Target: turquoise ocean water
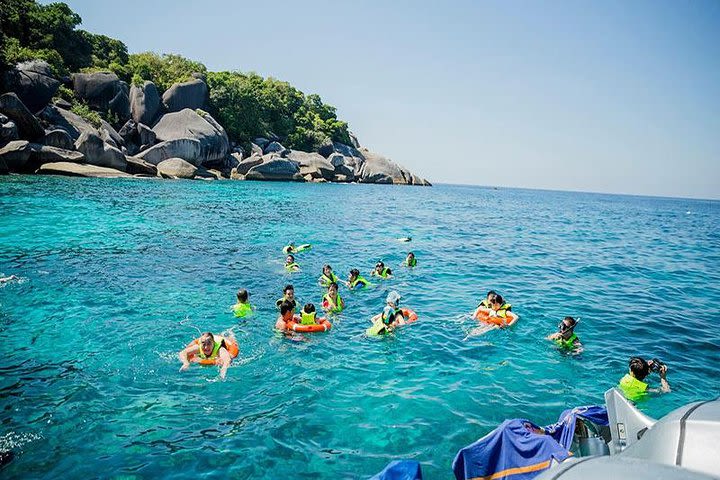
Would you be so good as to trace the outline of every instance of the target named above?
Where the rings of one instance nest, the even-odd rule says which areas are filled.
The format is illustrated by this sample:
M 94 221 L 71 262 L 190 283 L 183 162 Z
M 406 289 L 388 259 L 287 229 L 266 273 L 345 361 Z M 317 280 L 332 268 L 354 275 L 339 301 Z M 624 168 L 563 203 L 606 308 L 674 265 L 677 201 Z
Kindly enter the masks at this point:
M 156 181 L 15 176 L 0 179 L 0 273 L 20 275 L 21 280 L 0 287 L 0 449 L 13 448 L 17 458 L 0 472 L 4 478 L 64 478 L 360 478 L 372 476 L 394 458 L 413 458 L 421 461 L 426 478 L 452 478 L 450 464 L 457 450 L 489 432 L 506 418 L 526 417 L 540 424 L 552 423 L 564 408 L 602 402 L 602 394 L 625 373 L 629 355 L 658 356 L 667 363 L 673 393 L 643 402 L 643 411 L 656 418 L 688 402 L 720 396 L 720 202 L 441 185 L 431 188 L 243 182 Z M 348 306 L 331 331 L 293 342 L 274 333 L 275 305 L 284 284 L 291 282 L 302 302 L 320 303 L 321 291 L 316 282 L 325 261 L 344 279 L 352 266 L 368 273 L 379 258 L 396 271 L 396 277 L 360 293 L 340 288 Z M 196 367 L 180 374 L 176 354 L 199 330 L 234 331 L 242 349 L 224 381 L 218 381 L 217 369 Z M 475 324 L 467 315 L 489 288 L 501 292 L 521 317 L 513 328 L 466 339 Z M 364 337 L 369 317 L 381 310 L 387 290 L 396 288 L 421 320 L 384 339 Z M 544 339 L 566 314 L 582 318 L 576 330 L 586 347 L 581 356 L 563 356 Z M 258 312 L 251 320 L 235 320 L 229 309 L 239 286 L 249 289 Z M 313 243 L 313 250 L 297 255 L 302 273 L 285 274 L 281 247 L 290 241 Z M 420 261 L 413 272 L 398 266 L 410 248 Z M 411 244 L 394 240 L 408 234 Z

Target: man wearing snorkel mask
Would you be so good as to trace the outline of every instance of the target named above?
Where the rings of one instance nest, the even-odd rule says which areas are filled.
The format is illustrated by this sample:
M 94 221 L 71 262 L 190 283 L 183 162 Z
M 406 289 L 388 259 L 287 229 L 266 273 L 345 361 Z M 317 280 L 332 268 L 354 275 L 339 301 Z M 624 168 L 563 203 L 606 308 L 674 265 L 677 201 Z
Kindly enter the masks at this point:
M 553 340 L 560 350 L 576 353 L 582 352 L 583 347 L 578 336 L 574 333 L 574 329 L 578 322 L 573 317 L 567 316 L 558 324 L 558 332 L 552 334 L 547 337 L 548 340 Z

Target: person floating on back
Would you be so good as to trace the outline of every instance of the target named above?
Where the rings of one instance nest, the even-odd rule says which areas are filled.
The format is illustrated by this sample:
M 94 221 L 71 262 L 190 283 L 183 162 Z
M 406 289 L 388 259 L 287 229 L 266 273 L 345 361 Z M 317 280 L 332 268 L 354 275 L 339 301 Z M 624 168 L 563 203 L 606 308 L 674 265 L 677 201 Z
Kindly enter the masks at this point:
M 667 370 L 667 366 L 657 359 L 647 361 L 639 357 L 631 357 L 629 361 L 629 372 L 619 381 L 619 388 L 626 398 L 634 402 L 644 398 L 649 393 L 669 393 L 671 390 L 666 378 Z M 650 389 L 644 381 L 651 371 L 657 372 L 660 377 L 661 389 Z
M 291 305 L 292 309 L 292 313 L 295 313 L 296 309 L 296 301 L 294 292 L 294 288 L 292 284 L 289 284 L 284 287 L 283 292 L 283 296 L 276 301 L 276 305 L 279 310 L 283 302 L 287 302 Z
M 209 365 L 220 365 L 220 377 L 225 378 L 227 370 L 233 357 L 237 356 L 238 352 L 237 343 L 235 339 L 230 337 L 217 336 L 210 332 L 206 332 L 177 354 L 182 364 L 180 371 L 188 370 L 191 362 Z
M 410 251 L 407 255 L 406 259 L 404 260 L 403 265 L 411 268 L 416 266 L 417 264 L 417 260 L 414 253 Z
M 300 266 L 295 262 L 295 259 L 293 255 L 287 255 L 284 267 L 289 272 L 296 272 L 300 270 Z
M 348 281 L 344 283 L 351 289 L 362 288 L 366 287 L 371 284 L 363 277 L 359 275 L 360 273 L 358 269 L 350 269 Z
M 583 352 L 583 347 L 578 336 L 574 333 L 574 329 L 578 322 L 573 317 L 567 316 L 558 324 L 558 332 L 552 334 L 545 338 L 553 341 L 561 351 L 570 352 L 577 354 Z
M 341 313 L 344 308 L 344 302 L 338 292 L 338 285 L 336 282 L 332 282 L 328 288 L 328 292 L 324 295 L 322 303 L 323 309 L 330 313 Z
M 392 273 L 391 269 L 386 267 L 382 261 L 378 261 L 376 264 L 375 269 L 373 270 L 371 275 L 386 279 L 392 278 Z
M 294 242 L 292 242 L 283 248 L 283 253 L 287 254 L 291 254 L 298 253 L 311 248 L 311 244 L 303 244 L 299 246 L 295 246 Z
M 327 288 L 332 282 L 337 283 L 341 281 L 338 278 L 334 273 L 330 265 L 326 264 L 323 268 L 322 274 L 318 280 L 320 285 Z
M 245 289 L 240 289 L 237 293 L 237 302 L 232 308 L 235 318 L 242 318 L 252 314 L 253 312 L 252 307 L 249 303 L 248 300 L 250 293 Z

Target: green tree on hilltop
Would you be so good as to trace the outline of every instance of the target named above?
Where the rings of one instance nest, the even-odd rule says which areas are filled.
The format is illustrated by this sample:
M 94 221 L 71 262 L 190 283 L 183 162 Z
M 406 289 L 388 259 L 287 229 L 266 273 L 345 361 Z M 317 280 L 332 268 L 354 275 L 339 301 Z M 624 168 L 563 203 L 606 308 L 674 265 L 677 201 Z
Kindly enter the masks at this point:
M 142 80 L 149 80 L 153 82 L 161 92 L 167 90 L 173 83 L 186 81 L 192 78 L 192 73 L 200 73 L 204 74 L 208 71 L 202 63 L 190 60 L 180 55 L 172 54 L 159 55 L 152 52 L 144 52 L 142 53 L 129 55 L 127 63 L 127 70 L 130 77 L 135 82 Z

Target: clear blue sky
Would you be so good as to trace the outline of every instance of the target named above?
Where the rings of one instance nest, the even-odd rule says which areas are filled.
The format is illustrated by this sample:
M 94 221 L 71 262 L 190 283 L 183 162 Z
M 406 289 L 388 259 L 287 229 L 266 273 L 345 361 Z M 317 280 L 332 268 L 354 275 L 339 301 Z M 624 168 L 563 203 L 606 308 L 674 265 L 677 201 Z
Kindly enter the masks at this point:
M 66 2 L 83 17 L 83 28 L 123 40 L 131 52 L 178 53 L 204 63 L 211 70 L 242 70 L 286 80 L 307 93 L 317 93 L 348 122 L 362 144 L 389 157 L 434 182 L 713 198 L 720 198 L 720 1 L 576 1 L 552 2 L 496 1 L 417 2 L 281 0 L 261 2 L 162 0 L 89 1 L 73 0 Z

